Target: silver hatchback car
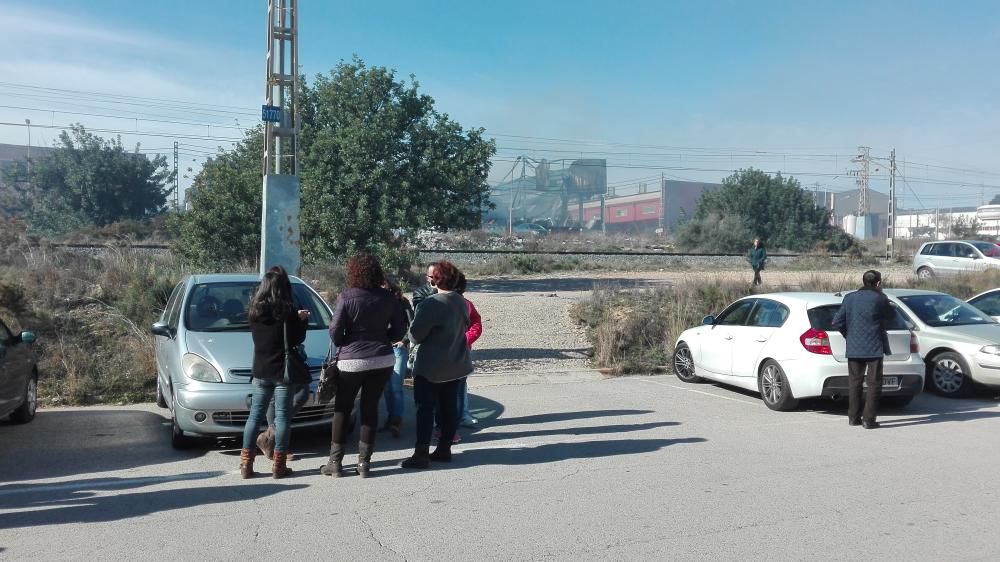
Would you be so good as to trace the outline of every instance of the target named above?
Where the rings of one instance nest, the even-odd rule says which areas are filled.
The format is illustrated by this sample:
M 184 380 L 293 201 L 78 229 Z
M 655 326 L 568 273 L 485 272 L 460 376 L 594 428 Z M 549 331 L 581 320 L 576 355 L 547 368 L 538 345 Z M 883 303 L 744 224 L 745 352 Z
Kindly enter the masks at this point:
M 914 257 L 912 266 L 915 274 L 922 279 L 941 275 L 954 275 L 996 268 L 1000 269 L 1000 246 L 989 242 L 977 241 L 959 240 L 957 241 L 941 241 L 924 243 Z
M 885 289 L 884 292 L 903 315 L 918 340 L 919 352 L 927 367 L 926 380 L 929 388 L 939 394 L 950 397 L 962 397 L 972 392 L 975 383 L 1000 389 L 1000 324 L 986 313 L 951 295 L 932 291 L 908 289 Z
M 175 287 L 158 322 L 153 325 L 157 378 L 157 405 L 170 409 L 172 421 L 172 446 L 184 449 L 194 444 L 194 437 L 241 433 L 249 414 L 253 344 L 247 316 L 249 301 L 259 285 L 259 276 L 244 274 L 189 275 Z M 329 423 L 333 415 L 333 403 L 322 404 L 316 400 L 315 389 L 330 342 L 328 332 L 332 311 L 319 294 L 300 279 L 291 276 L 294 297 L 299 307 L 311 311 L 305 345 L 313 381 L 310 387 L 314 394 L 293 420 L 293 428 Z

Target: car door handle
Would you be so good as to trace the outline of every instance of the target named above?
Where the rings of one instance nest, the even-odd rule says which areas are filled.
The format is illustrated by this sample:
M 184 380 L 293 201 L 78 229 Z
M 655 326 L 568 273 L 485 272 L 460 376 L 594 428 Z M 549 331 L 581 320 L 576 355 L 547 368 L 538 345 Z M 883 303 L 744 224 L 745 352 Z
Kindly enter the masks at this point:
M 759 337 L 754 340 L 757 342 L 765 342 L 769 339 L 765 337 Z
M 724 336 L 725 341 L 726 340 L 732 340 L 733 338 L 734 337 L 730 334 L 728 334 Z

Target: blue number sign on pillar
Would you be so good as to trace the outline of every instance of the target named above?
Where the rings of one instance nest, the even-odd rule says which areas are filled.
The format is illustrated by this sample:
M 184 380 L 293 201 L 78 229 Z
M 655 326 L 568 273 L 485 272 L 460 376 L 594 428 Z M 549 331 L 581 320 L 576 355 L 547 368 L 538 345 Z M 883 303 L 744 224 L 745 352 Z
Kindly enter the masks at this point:
M 281 108 L 276 106 L 262 105 L 262 115 L 261 119 L 265 122 L 276 122 L 276 123 L 281 121 Z

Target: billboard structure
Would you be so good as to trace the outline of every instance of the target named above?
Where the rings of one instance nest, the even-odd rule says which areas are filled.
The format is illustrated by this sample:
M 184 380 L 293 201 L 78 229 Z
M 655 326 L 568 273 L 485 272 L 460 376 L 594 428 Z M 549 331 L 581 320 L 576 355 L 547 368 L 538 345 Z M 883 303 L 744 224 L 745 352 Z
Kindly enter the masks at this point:
M 582 210 L 583 202 L 599 198 L 603 199 L 607 192 L 607 167 L 605 159 L 589 159 L 537 160 L 522 156 L 517 159 L 512 172 L 520 165 L 521 175 L 494 187 L 491 199 L 496 205 L 492 220 L 505 219 L 509 226 L 522 222 L 542 223 L 550 227 L 561 227 L 570 226 L 569 203 L 574 200 Z M 529 168 L 535 177 L 528 176 Z

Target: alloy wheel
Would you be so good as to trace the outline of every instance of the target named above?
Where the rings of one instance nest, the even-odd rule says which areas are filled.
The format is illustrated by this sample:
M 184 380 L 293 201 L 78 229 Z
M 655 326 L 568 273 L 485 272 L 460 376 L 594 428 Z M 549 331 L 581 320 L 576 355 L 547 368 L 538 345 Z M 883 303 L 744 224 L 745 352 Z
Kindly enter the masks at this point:
M 956 361 L 950 358 L 946 358 L 935 362 L 932 375 L 934 384 L 936 388 L 945 393 L 950 394 L 957 392 L 963 385 L 965 376 L 961 365 Z
M 780 401 L 784 392 L 784 388 L 783 379 L 777 365 L 769 364 L 763 369 L 761 383 L 763 399 L 772 405 Z
M 682 378 L 687 379 L 693 378 L 695 375 L 694 364 L 689 348 L 685 347 L 678 348 L 674 358 L 674 367 L 676 371 Z

